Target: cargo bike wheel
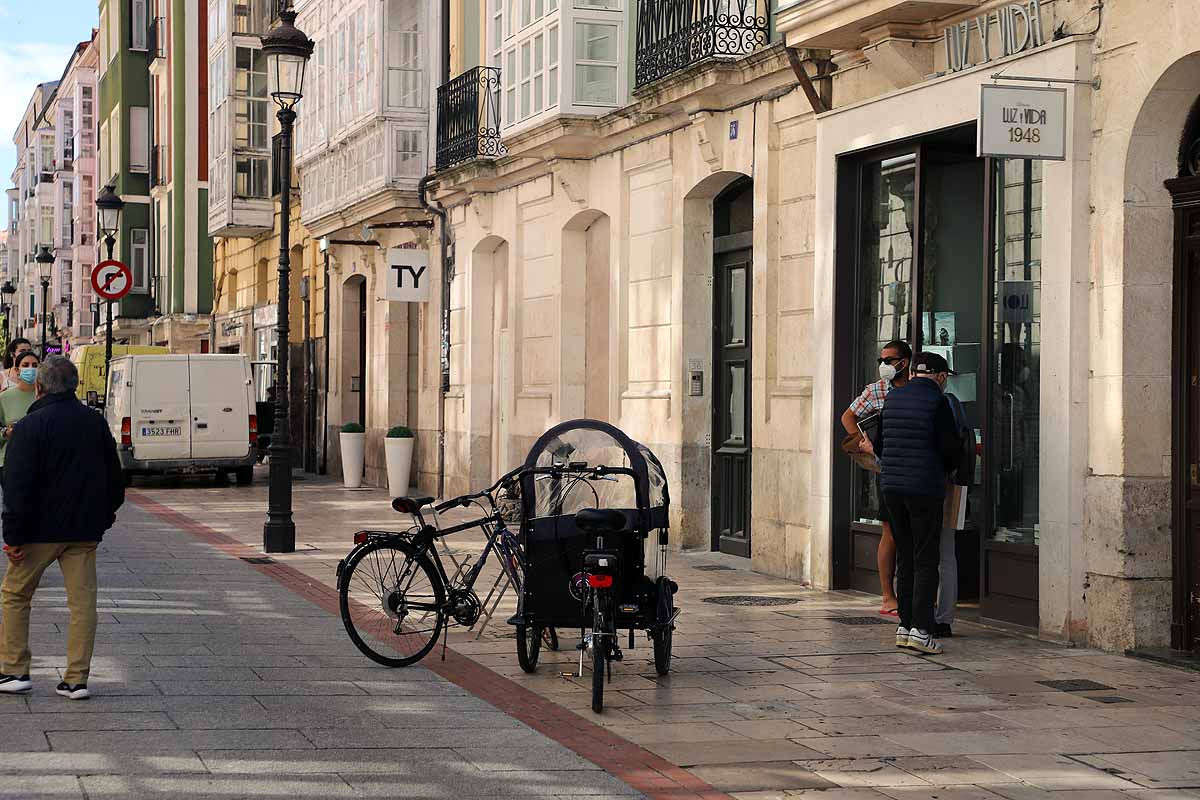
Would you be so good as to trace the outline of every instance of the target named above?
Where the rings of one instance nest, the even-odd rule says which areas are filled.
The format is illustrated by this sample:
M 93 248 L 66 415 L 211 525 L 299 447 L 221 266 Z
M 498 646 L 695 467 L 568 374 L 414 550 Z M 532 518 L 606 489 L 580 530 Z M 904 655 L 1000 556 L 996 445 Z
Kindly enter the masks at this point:
M 672 618 L 674 614 L 673 593 L 673 584 L 664 576 L 657 580 L 657 604 L 655 625 L 650 634 L 653 644 L 655 669 L 658 675 L 663 676 L 669 674 L 672 650 L 674 624 Z
M 537 667 L 541 648 L 544 644 L 549 650 L 557 651 L 559 646 L 556 630 L 552 627 L 530 624 L 516 624 L 515 629 L 518 662 L 522 670 L 527 673 L 533 673 Z M 525 583 L 525 572 L 523 559 L 518 548 L 514 541 L 505 545 L 505 567 L 518 598 L 518 604 L 522 603 Z
M 340 614 L 350 639 L 363 655 L 380 664 L 391 667 L 404 667 L 418 662 L 432 650 L 447 621 L 444 585 L 436 568 L 427 555 L 418 556 L 416 549 L 411 543 L 399 538 L 380 538 L 364 545 L 351 554 L 340 570 L 338 588 Z

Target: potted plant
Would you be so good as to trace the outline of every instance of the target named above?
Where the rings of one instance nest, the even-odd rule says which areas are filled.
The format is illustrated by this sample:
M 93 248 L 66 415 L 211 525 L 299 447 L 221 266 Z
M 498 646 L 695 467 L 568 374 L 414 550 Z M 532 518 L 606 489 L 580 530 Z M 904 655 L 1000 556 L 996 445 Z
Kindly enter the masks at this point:
M 343 424 L 340 434 L 340 440 L 342 460 L 343 481 L 346 488 L 355 489 L 360 487 L 362 483 L 364 467 L 365 441 L 366 436 L 364 427 L 355 421 Z
M 389 492 L 392 498 L 408 495 L 414 442 L 413 432 L 404 426 L 394 426 L 388 430 L 385 439 L 385 453 Z

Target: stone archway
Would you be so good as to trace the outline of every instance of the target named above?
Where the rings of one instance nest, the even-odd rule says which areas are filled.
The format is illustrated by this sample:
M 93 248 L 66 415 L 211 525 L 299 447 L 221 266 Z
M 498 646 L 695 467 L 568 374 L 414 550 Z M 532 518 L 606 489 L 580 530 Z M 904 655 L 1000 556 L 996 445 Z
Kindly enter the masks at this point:
M 1200 53 L 1193 53 L 1169 65 L 1154 82 L 1130 127 L 1119 188 L 1102 174 L 1093 177 L 1093 204 L 1101 208 L 1093 228 L 1093 329 L 1085 547 L 1089 642 L 1106 649 L 1167 647 L 1171 625 L 1172 565 L 1171 540 L 1172 478 L 1172 387 L 1173 219 L 1171 197 L 1163 182 L 1178 174 L 1181 136 L 1200 92 Z M 1118 208 L 1109 195 L 1119 191 L 1122 202 Z

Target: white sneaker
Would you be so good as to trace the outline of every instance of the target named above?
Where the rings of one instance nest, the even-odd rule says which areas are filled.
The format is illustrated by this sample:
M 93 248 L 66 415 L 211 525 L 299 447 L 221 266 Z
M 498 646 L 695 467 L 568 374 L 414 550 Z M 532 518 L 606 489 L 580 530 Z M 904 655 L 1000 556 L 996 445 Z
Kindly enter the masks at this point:
M 897 647 L 902 648 L 907 648 L 909 644 L 910 629 L 906 628 L 902 625 L 897 627 L 895 642 Z
M 32 685 L 29 675 L 13 676 L 0 674 L 0 693 L 7 693 L 14 694 L 29 691 Z
M 943 646 L 929 633 L 914 627 L 909 630 L 907 641 L 907 647 L 922 653 L 930 655 L 939 655 L 943 653 Z
M 87 685 L 83 684 L 70 685 L 63 681 L 56 688 L 56 693 L 71 700 L 87 700 L 90 696 Z

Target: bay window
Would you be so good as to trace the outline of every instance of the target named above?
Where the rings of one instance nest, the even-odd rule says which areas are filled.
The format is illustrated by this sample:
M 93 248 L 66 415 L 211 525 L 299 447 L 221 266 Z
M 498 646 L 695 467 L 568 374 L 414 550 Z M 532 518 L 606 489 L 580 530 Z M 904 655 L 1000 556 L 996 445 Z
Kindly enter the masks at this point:
M 234 165 L 233 192 L 235 197 L 247 199 L 269 199 L 270 178 L 269 105 L 267 86 L 266 59 L 260 49 L 235 45 L 235 65 L 232 98 L 233 133 L 232 144 Z
M 625 32 L 627 0 L 516 0 L 489 0 L 487 42 L 490 64 L 501 69 L 498 98 L 505 130 L 539 121 L 548 113 L 596 114 L 625 104 L 627 94 Z

